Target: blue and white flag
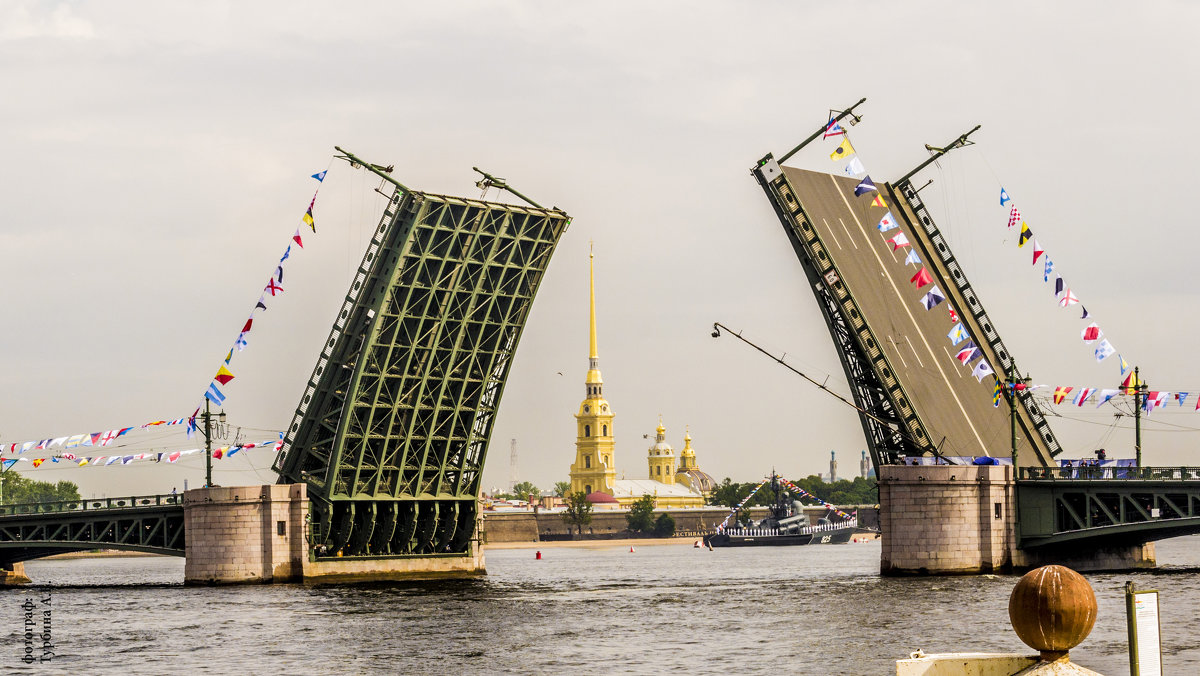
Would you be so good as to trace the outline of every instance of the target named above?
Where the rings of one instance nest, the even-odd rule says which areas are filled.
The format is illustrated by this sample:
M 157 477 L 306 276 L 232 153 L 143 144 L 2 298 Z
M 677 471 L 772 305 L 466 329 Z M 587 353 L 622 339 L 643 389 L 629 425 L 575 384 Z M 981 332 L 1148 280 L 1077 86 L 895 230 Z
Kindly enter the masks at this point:
M 842 170 L 847 176 L 858 177 L 866 173 L 865 168 L 858 157 L 853 157 Z
M 953 345 L 957 345 L 961 342 L 969 337 L 969 335 L 961 323 L 956 323 L 949 333 L 948 336 Z
M 328 170 L 324 170 L 316 174 L 312 175 L 312 177 L 322 183 L 327 171 Z
M 914 250 L 910 250 L 906 258 L 904 263 L 906 266 L 910 264 L 917 265 L 921 265 L 921 261 L 917 255 Z
M 945 296 L 940 291 L 936 285 L 920 300 L 927 311 L 945 300 Z
M 877 191 L 877 188 L 869 176 L 866 176 L 856 187 L 854 192 L 855 196 L 860 196 L 868 192 Z
M 1000 205 L 1005 206 L 1007 202 L 1011 201 L 1011 199 L 1004 188 L 1001 186 L 1000 193 Z
M 1045 261 L 1044 278 L 1044 282 L 1048 282 L 1050 274 L 1054 270 L 1054 266 L 1052 260 L 1046 255 Z
M 215 382 L 211 383 L 205 394 L 205 398 L 211 401 L 218 406 L 222 405 L 226 397 L 219 389 Z
M 1115 352 L 1115 348 L 1106 339 L 1102 339 L 1095 351 L 1095 357 L 1098 362 L 1102 361 Z
M 1118 389 L 1101 389 L 1096 397 L 1100 400 L 1096 407 L 1098 408 L 1118 394 L 1121 391 Z
M 981 360 L 974 368 L 972 371 L 972 376 L 976 377 L 977 381 L 981 381 L 984 376 L 995 373 L 994 371 L 985 360 Z

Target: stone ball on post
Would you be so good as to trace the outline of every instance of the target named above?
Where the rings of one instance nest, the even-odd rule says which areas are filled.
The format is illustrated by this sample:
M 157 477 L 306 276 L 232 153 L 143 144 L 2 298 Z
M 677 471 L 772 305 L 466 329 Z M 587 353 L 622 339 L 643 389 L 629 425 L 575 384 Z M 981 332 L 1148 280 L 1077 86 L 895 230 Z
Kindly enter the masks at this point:
M 1011 594 L 1009 604 L 1010 621 L 1019 638 L 1027 645 L 1040 652 L 1042 661 L 1054 661 L 1068 656 L 1068 651 L 1083 641 L 1092 630 L 1096 622 L 1097 604 L 1093 589 L 1083 576 L 1067 567 L 1056 565 L 1048 565 L 1028 572 L 1018 581 Z

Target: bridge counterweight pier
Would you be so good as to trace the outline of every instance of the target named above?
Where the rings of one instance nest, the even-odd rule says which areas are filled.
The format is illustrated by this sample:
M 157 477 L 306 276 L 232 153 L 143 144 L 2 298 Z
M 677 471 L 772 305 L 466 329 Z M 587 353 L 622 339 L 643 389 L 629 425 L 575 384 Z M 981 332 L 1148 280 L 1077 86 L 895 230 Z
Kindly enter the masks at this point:
M 276 485 L 204 488 L 187 491 L 184 496 L 184 517 L 187 534 L 186 549 L 185 584 L 193 585 L 345 582 L 426 579 L 453 577 L 472 577 L 486 574 L 483 555 L 474 539 L 465 545 L 466 553 L 429 555 L 361 557 L 337 556 L 334 551 L 320 557 L 310 547 L 310 504 L 306 484 Z
M 895 576 L 973 574 L 1022 571 L 1053 563 L 1082 571 L 1123 570 L 1156 566 L 1154 543 L 1099 539 L 1066 543 L 1062 546 L 1021 547 L 1017 532 L 1016 491 L 1012 466 L 941 465 L 937 466 L 883 466 L 880 473 L 881 574 Z

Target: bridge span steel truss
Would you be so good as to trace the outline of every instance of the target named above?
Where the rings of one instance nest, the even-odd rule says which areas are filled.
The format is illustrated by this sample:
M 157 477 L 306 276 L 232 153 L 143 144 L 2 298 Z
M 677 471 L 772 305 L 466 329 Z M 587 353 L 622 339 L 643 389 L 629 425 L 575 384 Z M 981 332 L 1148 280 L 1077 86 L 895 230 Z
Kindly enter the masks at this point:
M 1022 468 L 1022 477 L 1017 486 L 1019 517 L 1018 534 L 1021 547 L 1040 547 L 1077 544 L 1084 541 L 1110 543 L 1114 545 L 1135 544 L 1200 532 L 1200 468 L 1184 467 L 1144 467 L 1114 470 L 1110 468 Z
M 875 465 L 899 463 L 901 457 L 939 452 L 929 430 L 913 406 L 864 316 L 863 309 L 843 282 L 837 268 L 794 187 L 770 153 L 757 163 L 752 172 L 770 201 L 806 273 L 837 350 L 857 405 L 865 412 L 859 415 Z M 927 254 L 935 253 L 941 268 L 934 268 L 957 307 L 969 313 L 972 335 L 976 335 L 990 362 L 1002 369 L 1001 378 L 1015 366 L 951 250 L 910 183 L 906 181 L 896 187 L 882 185 L 894 202 L 909 207 L 897 210 Z M 1018 394 L 1018 424 L 1035 454 L 1038 465 L 1047 466 L 1062 450 L 1044 418 L 1026 391 Z M 912 214 L 920 224 L 914 228 Z
M 809 280 L 837 351 L 857 406 L 871 415 L 859 414 L 874 466 L 899 463 L 901 456 L 918 456 L 936 450 L 924 425 L 910 404 L 909 399 L 882 351 L 856 300 L 842 281 L 837 269 L 794 189 L 772 155 L 768 154 L 751 171 L 768 197 Z
M 0 506 L 0 564 L 9 564 L 69 551 L 93 550 L 98 548 L 129 550 L 180 556 L 185 554 L 184 516 L 181 494 Z
M 911 183 L 907 180 L 889 188 L 893 203 L 906 202 L 910 210 L 899 209 L 899 214 L 908 226 L 907 230 L 917 238 L 929 261 L 932 253 L 941 265 L 937 272 L 964 322 L 968 323 L 972 337 L 986 352 L 999 377 L 1003 379 L 1016 369 L 1015 362 L 1000 338 L 977 295 L 949 246 Z M 1018 408 L 1018 423 L 1043 467 L 1052 465 L 1052 459 L 1063 452 L 1042 412 L 1037 406 L 1029 390 L 1017 391 Z M 916 224 L 909 217 L 910 211 L 916 218 Z
M 282 482 L 307 482 L 312 511 L 311 542 L 315 556 L 382 557 L 468 554 L 477 529 L 477 506 L 486 451 L 509 368 L 534 297 L 569 217 L 562 211 L 421 193 L 397 187 L 391 196 L 303 394 L 275 465 Z

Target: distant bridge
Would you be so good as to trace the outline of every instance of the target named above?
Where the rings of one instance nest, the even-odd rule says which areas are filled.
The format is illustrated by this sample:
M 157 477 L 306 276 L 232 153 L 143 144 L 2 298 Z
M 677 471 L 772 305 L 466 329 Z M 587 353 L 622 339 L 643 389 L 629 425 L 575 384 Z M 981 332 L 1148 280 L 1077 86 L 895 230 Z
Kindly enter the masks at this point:
M 65 552 L 101 549 L 125 550 L 179 556 L 185 556 L 183 495 L 171 494 L 25 504 L 0 505 L 0 566 Z
M 1156 467 L 1126 468 L 1096 467 L 1036 468 L 1022 467 L 1017 492 L 1019 514 L 1018 533 L 1021 546 L 1029 548 L 1074 544 L 1138 544 L 1178 536 L 1200 533 L 1200 467 Z

